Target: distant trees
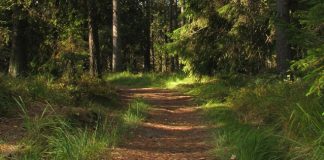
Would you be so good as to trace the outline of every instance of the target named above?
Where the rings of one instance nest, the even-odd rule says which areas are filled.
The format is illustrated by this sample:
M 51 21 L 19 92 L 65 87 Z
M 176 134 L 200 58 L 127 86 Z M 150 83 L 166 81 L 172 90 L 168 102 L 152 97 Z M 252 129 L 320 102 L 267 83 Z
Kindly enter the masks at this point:
M 220 72 L 229 72 L 251 74 L 256 74 L 262 72 L 270 72 L 277 70 L 280 74 L 284 74 L 290 67 L 292 60 L 301 59 L 307 52 L 307 48 L 303 43 L 305 39 L 315 45 L 316 43 L 308 38 L 309 36 L 322 42 L 322 38 L 310 36 L 313 34 L 306 32 L 312 30 L 310 26 L 305 25 L 309 20 L 304 16 L 300 16 L 309 11 L 315 11 L 314 6 L 320 7 L 320 0 L 302 1 L 291 1 L 287 0 L 267 1 L 252 1 L 248 0 L 242 1 L 223 1 L 213 0 L 208 2 L 196 0 L 185 0 L 186 7 L 182 18 L 186 17 L 187 24 L 175 30 L 171 36 L 172 40 L 167 47 L 179 53 L 187 71 L 193 73 L 211 75 Z M 318 14 L 312 12 L 313 16 Z
M 212 75 L 221 72 L 252 74 L 277 71 L 282 75 L 291 68 L 292 62 L 300 62 L 292 67 L 296 69 L 307 68 L 308 72 L 314 71 L 313 77 L 318 77 L 318 67 L 321 61 L 313 57 L 321 57 L 323 38 L 323 22 L 322 15 L 323 5 L 320 0 L 305 1 L 301 0 L 293 1 L 287 0 L 265 1 L 256 0 L 226 1 L 212 0 L 208 1 L 192 0 L 118 0 L 105 1 L 97 0 L 58 1 L 54 0 L 44 1 L 0 1 L 0 33 L 1 37 L 0 42 L 0 55 L 1 70 L 6 72 L 15 77 L 25 72 L 32 73 L 48 72 L 58 76 L 64 76 L 71 66 L 78 74 L 88 73 L 93 77 L 100 76 L 102 72 L 115 72 L 126 71 L 137 72 L 148 71 L 171 72 L 183 71 L 195 74 Z

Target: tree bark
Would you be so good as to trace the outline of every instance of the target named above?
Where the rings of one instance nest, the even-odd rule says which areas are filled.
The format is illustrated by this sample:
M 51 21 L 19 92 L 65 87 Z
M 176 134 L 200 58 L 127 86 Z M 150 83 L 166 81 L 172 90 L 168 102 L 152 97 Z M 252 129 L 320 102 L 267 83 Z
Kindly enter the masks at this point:
M 119 0 L 113 0 L 113 31 L 112 36 L 113 34 L 113 56 L 112 60 L 113 72 L 118 72 L 122 71 L 122 66 L 121 57 L 120 48 L 119 29 Z
M 183 15 L 185 11 L 186 0 L 182 0 L 181 7 L 181 15 L 184 16 Z M 186 22 L 186 21 L 185 17 L 183 17 L 181 19 L 181 26 L 184 26 Z
M 170 17 L 169 28 L 169 32 L 172 33 L 174 29 L 175 22 L 174 21 L 174 11 L 175 13 L 174 6 L 175 6 L 174 1 L 177 1 L 175 0 L 170 0 Z M 172 55 L 170 59 L 171 66 L 170 66 L 171 68 L 171 72 L 174 72 L 175 70 L 175 57 Z
M 165 52 L 164 55 L 164 65 L 165 67 L 164 72 L 169 72 L 169 56 L 167 52 Z M 168 14 L 169 7 L 167 3 L 167 0 L 165 0 L 163 1 L 165 5 L 164 12 L 164 20 L 165 24 L 168 24 L 168 17 L 167 12 Z M 167 35 L 168 29 L 166 29 L 165 32 L 164 36 L 165 44 L 169 43 L 168 42 L 168 37 Z M 171 0 L 170 0 L 170 2 L 171 4 Z
M 144 62 L 144 70 L 145 72 L 149 72 L 151 69 L 151 53 L 150 55 L 151 49 L 151 0 L 146 0 L 146 23 L 145 34 L 146 40 L 145 45 Z
M 97 21 L 96 23 L 97 15 L 97 10 L 96 6 L 95 1 L 91 0 L 88 0 L 88 17 L 89 41 L 89 64 L 90 74 L 92 77 L 96 77 L 97 76 L 101 77 L 101 70 L 100 59 L 101 61 L 100 52 L 99 39 Z
M 22 21 L 19 16 L 20 14 L 20 6 L 16 5 L 14 5 L 13 9 L 12 20 L 13 24 L 12 25 L 12 49 L 9 63 L 9 67 L 8 74 L 13 77 L 16 77 L 21 75 L 24 74 L 26 67 L 26 60 L 27 56 L 23 46 L 24 46 L 23 38 L 24 39 L 23 35 L 24 27 Z
M 179 27 L 178 16 L 179 16 L 178 9 L 178 0 L 174 0 L 174 10 L 173 25 L 173 30 L 174 30 Z M 177 53 L 176 53 L 174 57 L 174 71 L 178 71 L 179 69 L 179 57 Z
M 151 70 L 154 72 L 156 68 L 155 60 L 156 60 L 155 56 L 154 43 L 154 34 L 152 28 L 150 31 L 150 46 L 151 54 L 152 60 L 151 58 L 152 63 Z M 154 18 L 152 12 L 152 8 L 154 7 L 153 4 L 154 6 L 154 1 L 150 0 L 150 26 L 151 28 L 151 23 L 152 23 Z
M 280 74 L 284 73 L 288 70 L 289 66 L 290 54 L 290 47 L 288 41 L 287 29 L 285 29 L 284 25 L 289 23 L 290 19 L 289 12 L 289 8 L 288 3 L 289 5 L 289 0 L 277 0 L 277 17 L 279 22 L 277 22 L 276 29 L 276 39 L 277 65 L 277 69 Z

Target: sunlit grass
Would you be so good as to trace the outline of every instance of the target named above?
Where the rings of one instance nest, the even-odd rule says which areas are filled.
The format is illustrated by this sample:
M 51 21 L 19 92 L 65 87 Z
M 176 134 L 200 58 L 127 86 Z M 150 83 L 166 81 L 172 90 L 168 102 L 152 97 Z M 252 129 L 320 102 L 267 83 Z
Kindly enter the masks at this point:
M 116 144 L 119 136 L 118 131 L 120 127 L 112 127 L 108 119 L 103 117 L 104 121 L 99 120 L 103 118 L 98 118 L 96 125 L 83 128 L 76 127 L 64 117 L 57 115 L 46 115 L 51 108 L 45 108 L 42 114 L 36 117 L 31 117 L 28 113 L 28 109 L 22 99 L 16 99 L 17 102 L 23 114 L 24 122 L 27 132 L 27 136 L 23 142 L 24 150 L 23 152 L 16 155 L 18 159 L 79 159 L 94 159 L 99 158 L 98 156 L 108 148 Z
M 129 105 L 129 107 L 127 111 L 122 116 L 125 123 L 130 126 L 135 126 L 137 125 L 145 119 L 145 115 L 147 111 L 149 106 L 143 100 L 137 99 L 135 100 L 133 100 Z
M 106 152 L 122 140 L 128 128 L 135 126 L 145 118 L 145 112 L 149 106 L 141 100 L 136 100 L 131 103 L 129 109 L 125 111 L 120 109 L 113 108 L 118 105 L 116 89 L 109 83 L 98 79 L 89 78 L 88 76 L 83 76 L 75 82 L 71 82 L 67 79 L 54 80 L 50 77 L 40 75 L 38 76 L 33 76 L 22 79 L 3 76 L 0 80 L 0 87 L 2 88 L 0 92 L 0 110 L 2 114 L 10 108 L 14 111 L 20 110 L 23 121 L 24 127 L 27 133 L 23 140 L 19 142 L 23 149 L 11 156 L 17 159 L 99 159 L 102 152 Z M 43 108 L 43 112 L 33 110 L 33 102 Z M 114 115 L 114 117 L 107 116 L 108 113 Z M 61 111 L 56 113 L 56 109 Z M 62 110 L 57 107 L 63 107 Z
M 142 74 L 144 73 L 135 74 L 127 72 L 121 72 L 123 73 L 119 73 L 105 74 L 104 79 L 114 85 L 128 87 L 137 88 L 141 88 L 146 87 L 144 88 L 152 87 L 165 88 L 174 86 L 176 85 L 171 85 L 176 81 L 180 82 L 187 78 L 185 75 L 181 74 L 166 74 L 152 73 L 148 73 Z
M 304 159 L 317 160 L 324 159 L 324 147 L 319 144 L 323 142 L 324 117 L 320 115 L 323 113 L 323 101 L 321 97 L 311 96 L 306 96 L 308 86 L 297 80 L 294 82 L 283 82 L 270 76 L 263 76 L 251 78 L 244 76 L 240 77 L 239 75 L 225 76 L 220 75 L 215 77 L 210 77 L 198 80 L 192 80 L 186 78 L 178 80 L 168 81 L 167 85 L 171 88 L 175 88 L 196 97 L 197 102 L 203 106 L 207 122 L 216 127 L 213 153 L 217 157 L 224 160 L 229 159 L 234 155 L 239 159 L 245 160 L 258 159 L 282 159 L 286 158 L 291 159 Z
M 180 86 L 181 85 L 188 85 L 196 83 L 196 79 L 193 77 L 185 77 L 187 78 L 182 78 L 170 79 L 165 82 L 165 87 L 171 89 L 173 89 Z
M 68 105 L 80 100 L 81 105 L 95 110 L 110 104 L 116 99 L 114 89 L 108 86 L 113 85 L 128 87 L 151 87 L 175 89 L 196 97 L 197 102 L 203 106 L 207 122 L 218 128 L 214 131 L 213 154 L 221 159 L 229 159 L 233 155 L 242 160 L 261 159 L 301 159 L 320 160 L 324 159 L 324 149 L 323 145 L 324 139 L 324 134 L 323 98 L 314 95 L 306 96 L 308 85 L 298 80 L 291 82 L 286 82 L 266 76 L 261 76 L 256 78 L 238 75 L 221 75 L 213 77 L 199 77 L 173 74 L 169 75 L 163 74 L 134 74 L 125 72 L 105 75 L 105 81 L 83 78 L 77 86 L 53 81 L 48 77 L 34 77 L 25 82 L 18 79 L 12 80 L 6 76 L 0 81 L 0 85 L 3 89 L 0 94 L 0 109 L 6 110 L 5 106 L 14 102 L 7 93 L 20 94 L 25 101 L 38 100 L 47 101 L 59 104 Z M 107 125 L 106 129 L 90 128 L 76 128 L 64 117 L 57 117 L 40 115 L 35 117 L 28 117 L 28 109 L 21 108 L 24 114 L 25 128 L 30 134 L 29 140 L 25 142 L 25 154 L 20 155 L 20 159 L 39 159 L 45 157 L 73 158 L 77 157 L 81 159 L 90 156 L 95 156 L 93 151 L 102 149 L 117 143 L 122 131 L 126 128 L 136 126 L 144 120 L 148 107 L 144 101 L 138 99 L 131 102 L 127 110 L 119 115 L 120 121 L 117 126 Z M 44 112 L 52 110 L 49 105 Z M 18 99 L 19 105 L 26 105 Z M 76 153 L 80 149 L 83 153 Z M 34 79 L 36 82 L 28 83 Z

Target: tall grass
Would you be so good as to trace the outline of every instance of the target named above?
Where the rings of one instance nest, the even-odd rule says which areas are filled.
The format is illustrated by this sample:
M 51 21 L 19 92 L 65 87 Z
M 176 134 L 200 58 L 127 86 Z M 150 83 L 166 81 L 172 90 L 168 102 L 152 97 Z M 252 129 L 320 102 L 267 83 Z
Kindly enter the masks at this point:
M 306 96 L 308 85 L 299 79 L 293 82 L 279 80 L 275 76 L 265 75 L 254 77 L 235 75 L 220 75 L 215 77 L 205 78 L 205 80 L 177 86 L 188 94 L 195 95 L 198 102 L 204 106 L 207 121 L 218 128 L 214 132 L 215 137 L 213 154 L 218 158 L 226 160 L 233 156 L 241 160 L 245 160 L 288 159 L 300 159 L 319 160 L 324 159 L 323 137 L 324 129 L 324 116 L 322 116 L 324 109 L 324 102 L 322 97 L 316 96 Z
M 15 102 L 11 99 L 10 94 L 10 92 L 8 88 L 6 87 L 5 82 L 3 79 L 4 76 L 0 73 L 0 89 L 1 87 L 0 94 L 0 117 L 3 116 L 7 115 L 10 110 L 10 105 L 11 107 L 14 103 Z
M 23 140 L 20 142 L 23 149 L 14 155 L 14 159 L 24 159 L 28 160 L 33 159 L 100 159 L 101 153 L 109 153 L 108 149 L 120 142 L 128 129 L 129 128 L 135 126 L 145 118 L 145 113 L 148 107 L 146 103 L 141 100 L 136 100 L 132 102 L 127 110 L 120 109 L 116 109 L 118 103 L 116 90 L 110 83 L 105 81 L 91 78 L 88 76 L 82 76 L 75 82 L 64 79 L 55 80 L 49 76 L 37 75 L 21 79 L 2 76 L 0 80 L 0 110 L 2 114 L 10 108 L 17 111 L 17 105 L 23 120 L 23 125 L 27 133 Z M 39 111 L 38 107 L 43 108 L 43 111 Z M 37 103 L 36 110 L 34 104 L 36 101 Z M 13 97 L 19 97 L 14 99 Z
M 146 113 L 148 109 L 149 105 L 142 100 L 140 99 L 135 99 L 130 103 L 128 108 L 126 112 L 122 115 L 122 117 L 126 125 L 132 126 L 136 126 L 137 125 L 145 119 Z
M 31 117 L 28 113 L 28 109 L 21 98 L 16 100 L 19 106 L 22 111 L 25 125 L 28 134 L 23 144 L 25 150 L 17 155 L 18 159 L 67 159 L 98 159 L 101 153 L 102 153 L 109 147 L 116 144 L 118 140 L 118 127 L 112 127 L 108 120 L 98 121 L 97 125 L 94 128 L 90 126 L 85 128 L 78 128 L 76 127 L 64 117 L 56 115 L 47 115 L 49 109 L 45 108 L 41 116 L 35 117 Z
M 63 79 L 56 80 L 52 77 L 43 75 L 37 75 L 33 76 L 30 76 L 23 79 L 4 76 L 1 77 L 0 86 L 5 89 L 0 91 L 0 100 L 3 96 L 8 99 L 12 99 L 12 96 L 22 96 L 27 103 L 34 101 L 48 102 L 52 104 L 56 104 L 68 106 L 74 105 L 84 105 L 90 101 L 99 105 L 116 105 L 116 93 L 114 88 L 108 83 L 104 81 L 98 79 L 90 78 L 85 75 L 76 81 L 67 80 Z M 4 104 L 2 105 L 0 101 L 0 106 L 4 106 Z M 9 101 L 6 100 L 2 103 Z

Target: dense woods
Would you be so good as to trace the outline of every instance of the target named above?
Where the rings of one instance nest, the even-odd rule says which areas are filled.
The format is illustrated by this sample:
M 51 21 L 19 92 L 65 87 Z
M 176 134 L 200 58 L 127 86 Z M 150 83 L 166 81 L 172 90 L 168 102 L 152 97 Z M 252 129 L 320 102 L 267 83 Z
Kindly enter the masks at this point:
M 61 74 L 69 69 L 58 65 L 67 57 L 76 62 L 78 58 L 84 59 L 72 65 L 82 65 L 82 72 L 89 70 L 91 76 L 99 76 L 100 72 L 123 71 L 137 72 L 144 71 L 169 72 L 176 72 L 182 69 L 192 73 L 211 75 L 221 72 L 227 72 L 253 74 L 277 71 L 277 73 L 284 74 L 288 71 L 297 72 L 290 69 L 291 63 L 314 55 L 313 51 L 321 52 L 323 46 L 322 3 L 316 0 L 308 1 L 290 1 L 286 0 L 270 1 L 202 1 L 151 1 L 147 0 L 125 1 L 8 1 L 1 2 L 1 36 L 2 70 L 14 76 L 23 72 L 30 73 L 49 72 L 59 69 Z M 318 59 L 321 64 L 321 56 Z
M 176 88 L 188 94 L 201 97 L 197 100 L 201 106 L 220 106 L 215 103 L 227 104 L 221 112 L 206 110 L 210 123 L 222 122 L 231 126 L 217 132 L 218 138 L 224 141 L 215 143 L 215 157 L 228 160 L 232 154 L 243 160 L 288 159 L 306 159 L 319 160 L 324 158 L 324 104 L 323 97 L 324 75 L 324 5 L 323 0 L 164 0 L 7 0 L 0 0 L 0 118 L 17 117 L 16 110 L 22 111 L 25 118 L 29 116 L 25 108 L 39 103 L 46 108 L 43 113 L 37 113 L 39 124 L 44 115 L 52 115 L 55 111 L 45 111 L 53 109 L 58 113 L 77 123 L 88 123 L 84 126 L 94 126 L 93 117 L 97 118 L 105 112 L 114 112 L 119 105 L 118 85 L 167 88 L 170 81 L 177 84 Z M 57 134 L 48 136 L 30 136 L 35 142 L 32 146 L 42 146 L 46 142 L 45 151 L 38 147 L 9 156 L 21 159 L 39 159 L 89 159 L 97 149 L 75 142 L 76 146 L 90 147 L 89 155 L 64 155 L 58 143 L 58 134 L 66 134 L 81 139 L 84 135 L 71 130 L 78 128 L 86 133 L 102 146 L 109 147 L 117 144 L 115 135 L 124 135 L 126 131 L 103 127 L 96 121 L 97 127 L 103 132 L 109 132 L 108 137 L 100 136 L 81 125 L 67 127 L 59 117 L 51 118 L 51 122 L 44 126 Z M 35 135 L 39 133 L 48 134 L 41 127 L 37 130 L 25 126 L 30 134 Z M 75 118 L 75 108 L 88 108 L 83 111 L 77 111 L 77 115 L 84 113 L 84 117 Z M 264 146 L 253 151 L 250 147 L 259 142 Z M 146 111 L 147 105 L 136 99 L 133 104 L 141 104 Z M 2 142 L 7 140 L 0 136 L 0 149 Z M 261 155 L 258 150 L 269 151 Z M 256 136 L 254 140 L 248 139 L 249 136 Z M 61 127 L 63 133 L 55 132 Z M 99 112 L 95 108 L 106 108 Z M 49 136 L 53 141 L 43 139 Z M 130 108 L 126 114 L 135 109 Z M 106 114 L 105 119 L 112 118 Z

